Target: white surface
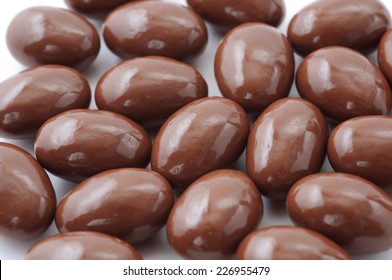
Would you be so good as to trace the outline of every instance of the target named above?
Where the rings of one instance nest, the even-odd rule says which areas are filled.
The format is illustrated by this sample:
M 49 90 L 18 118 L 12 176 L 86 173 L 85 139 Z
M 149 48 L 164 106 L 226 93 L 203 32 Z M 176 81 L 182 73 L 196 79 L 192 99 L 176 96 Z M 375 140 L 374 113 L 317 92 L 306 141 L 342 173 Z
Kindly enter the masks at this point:
M 9 53 L 5 41 L 5 33 L 8 25 L 12 18 L 20 11 L 30 6 L 45 5 L 49 6 L 66 7 L 62 0 L 14 0 L 5 2 L 0 11 L 0 82 L 9 77 L 25 69 L 25 67 L 17 62 Z M 209 36 L 209 40 L 205 52 L 196 59 L 187 62 L 192 64 L 199 70 L 206 80 L 209 86 L 209 96 L 220 95 L 215 79 L 213 71 L 213 62 L 216 49 L 223 35 L 208 24 Z M 140 252 L 145 259 L 180 259 L 180 257 L 171 249 L 167 243 L 164 229 L 162 229 L 156 237 L 142 244 L 135 246 Z M 34 240 L 23 242 L 5 239 L 0 237 L 0 259 L 22 259 L 25 253 L 30 246 L 44 237 L 58 233 L 54 224 L 45 232 L 45 234 Z M 102 41 L 101 50 L 97 59 L 93 65 L 83 72 L 89 80 L 92 91 L 94 93 L 96 83 L 99 77 L 110 67 L 120 62 L 120 59 L 111 53 Z M 282 225 L 291 224 L 284 206 L 273 205 L 264 198 L 264 216 L 258 227 L 264 227 L 274 225 Z M 283 23 L 279 26 L 279 30 L 285 34 L 290 20 L 296 12 L 304 6 L 314 1 L 311 0 L 285 0 L 286 4 L 286 15 Z M 72 188 L 72 184 L 50 174 L 51 179 L 56 191 L 58 202 Z M 352 257 L 358 259 L 392 259 L 392 249 L 383 253 L 361 256 L 357 255 Z M 33 140 L 17 141 L 12 141 L 0 138 L 0 141 L 13 143 L 18 145 L 32 153 L 33 149 Z M 236 166 L 239 170 L 244 170 L 244 157 L 241 157 Z M 383 0 L 386 6 L 392 11 L 392 1 Z M 298 96 L 295 86 L 293 86 L 289 96 Z M 322 171 L 332 171 L 330 165 L 326 162 Z M 100 29 L 101 21 L 92 21 L 99 31 Z M 171 0 L 171 2 L 176 2 L 182 4 L 186 4 L 186 0 Z M 296 66 L 300 61 L 300 57 L 296 54 Z M 374 53 L 370 56 L 374 60 L 376 56 Z M 91 107 L 95 108 L 95 104 Z

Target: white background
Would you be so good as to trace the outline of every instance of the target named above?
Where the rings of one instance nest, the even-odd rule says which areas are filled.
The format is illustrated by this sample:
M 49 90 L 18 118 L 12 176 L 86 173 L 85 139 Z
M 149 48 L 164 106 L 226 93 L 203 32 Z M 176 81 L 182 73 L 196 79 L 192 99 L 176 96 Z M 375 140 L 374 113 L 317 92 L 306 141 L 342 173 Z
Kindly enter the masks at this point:
M 5 33 L 8 25 L 12 18 L 20 11 L 30 6 L 45 5 L 49 6 L 66 7 L 62 0 L 15 0 L 4 2 L 0 10 L 0 82 L 9 77 L 25 69 L 26 67 L 15 61 L 8 51 L 5 41 Z M 202 74 L 209 84 L 209 96 L 220 95 L 215 79 L 213 71 L 213 64 L 215 52 L 221 38 L 222 34 L 208 24 L 209 34 L 209 40 L 205 52 L 191 62 Z M 135 246 L 140 252 L 144 259 L 180 259 L 180 257 L 171 249 L 167 243 L 164 229 L 162 229 L 157 236 L 143 244 Z M 23 242 L 5 239 L 0 237 L 0 259 L 22 259 L 25 253 L 30 246 L 44 237 L 58 233 L 54 224 L 39 238 L 27 242 Z M 98 78 L 110 67 L 120 62 L 120 59 L 111 53 L 102 41 L 100 53 L 95 63 L 82 73 L 88 78 L 93 93 Z M 274 225 L 282 225 L 291 224 L 286 212 L 284 205 L 273 205 L 264 198 L 264 216 L 258 227 L 264 227 Z M 295 13 L 304 6 L 314 1 L 311 0 L 285 0 L 286 4 L 286 13 L 285 18 L 279 29 L 282 33 L 286 34 L 288 23 Z M 74 186 L 70 183 L 65 181 L 54 176 L 50 175 L 51 179 L 56 191 L 58 201 Z M 392 249 L 383 253 L 368 255 L 358 255 L 352 256 L 356 259 L 392 259 Z M 0 141 L 14 143 L 31 152 L 33 151 L 33 140 L 15 141 L 0 138 Z M 244 170 L 244 157 L 241 157 L 237 165 L 239 169 Z M 392 11 L 392 1 L 383 0 L 384 4 Z M 323 167 L 323 171 L 332 171 L 330 166 L 327 161 Z M 101 21 L 91 21 L 100 32 Z M 289 96 L 298 96 L 294 84 Z M 186 4 L 186 0 L 169 0 L 182 4 Z M 296 54 L 296 65 L 298 65 L 301 59 Z M 374 62 L 376 56 L 374 52 L 370 57 Z M 94 103 L 91 108 L 96 108 Z

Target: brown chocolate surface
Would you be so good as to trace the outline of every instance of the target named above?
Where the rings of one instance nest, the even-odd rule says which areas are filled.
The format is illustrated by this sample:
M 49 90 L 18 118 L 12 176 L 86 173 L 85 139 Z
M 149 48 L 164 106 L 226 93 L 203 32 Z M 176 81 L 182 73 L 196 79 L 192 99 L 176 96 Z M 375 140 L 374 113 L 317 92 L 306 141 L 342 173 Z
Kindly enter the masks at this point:
M 392 149 L 392 118 L 388 116 L 369 116 L 355 118 L 344 122 L 333 130 L 328 142 L 328 158 L 333 168 L 337 171 L 349 173 L 360 176 L 371 181 L 381 187 L 392 187 L 392 178 L 391 174 L 392 166 L 392 156 L 390 152 Z
M 268 25 L 260 23 L 248 23 L 239 26 L 228 33 L 223 39 L 217 51 L 215 58 L 215 76 L 222 95 L 238 103 L 249 113 L 259 113 L 270 104 L 278 99 L 287 97 L 290 91 L 294 75 L 294 58 L 292 49 L 286 37 L 276 29 Z
M 121 240 L 105 234 L 94 232 L 70 232 L 56 235 L 45 238 L 31 247 L 25 255 L 25 260 L 140 260 L 142 259 L 138 252 L 129 244 Z
M 33 138 L 38 129 L 45 121 L 59 113 L 72 109 L 83 108 L 87 108 L 90 103 L 90 87 L 86 79 L 77 71 L 69 67 L 57 65 L 44 65 L 30 68 L 20 73 L 15 75 L 0 83 L 0 136 L 7 138 Z
M 207 174 L 197 180 L 180 196 L 170 214 L 167 224 L 167 235 L 169 243 L 181 256 L 187 259 L 225 259 L 234 254 L 242 238 L 254 229 L 262 216 L 263 208 L 261 197 L 254 183 L 244 174 L 238 171 L 232 170 L 219 170 Z
M 247 170 L 249 175 L 256 184 L 262 194 L 273 199 L 284 199 L 291 186 L 298 180 L 306 176 L 320 171 L 322 165 L 325 157 L 328 132 L 328 127 L 323 115 L 319 109 L 311 103 L 303 99 L 297 98 L 285 98 L 275 102 L 266 109 L 259 117 L 253 125 L 248 141 L 247 150 Z
M 103 37 L 109 49 L 122 58 L 128 58 L 138 56 L 157 55 L 180 59 L 199 53 L 204 49 L 208 39 L 207 29 L 201 17 L 190 9 L 176 3 L 153 1 L 138 1 L 138 2 L 126 4 L 112 11 L 106 18 L 103 25 Z
M 6 36 L 7 45 L 9 50 L 16 59 L 21 63 L 30 66 L 44 64 L 59 64 L 72 67 L 83 68 L 91 64 L 95 59 L 98 54 L 100 47 L 100 41 L 99 36 L 94 26 L 81 16 L 69 10 L 54 7 L 36 6 L 24 10 L 15 16 L 9 25 Z
M 73 110 L 62 113 L 52 118 L 45 122 L 38 132 L 35 142 L 35 153 L 38 160 L 48 171 L 64 179 L 74 182 L 79 182 L 89 177 L 106 170 L 124 167 L 145 167 L 148 163 L 151 147 L 151 142 L 148 135 L 143 128 L 134 122 L 118 114 L 106 111 L 81 109 L 79 110 Z
M 81 13 L 89 15 L 104 15 L 111 11 L 112 10 L 126 3 L 134 1 L 135 0 L 87 0 L 89 1 L 83 0 L 64 0 L 67 6 Z
M 249 120 L 244 110 L 236 103 L 228 99 L 220 97 L 213 97 L 209 98 L 205 98 L 192 102 L 176 112 L 164 123 L 157 135 L 152 150 L 151 163 L 152 169 L 165 177 L 171 184 L 173 188 L 182 189 L 187 187 L 198 178 L 211 171 L 228 167 L 241 155 L 246 145 L 247 138 L 249 133 Z
M 208 90 L 206 82 L 197 70 L 189 65 L 169 58 L 152 56 L 125 61 L 107 71 L 98 82 L 95 93 L 95 98 L 98 108 L 119 113 L 133 120 L 146 127 L 159 126 L 173 113 L 190 102 L 208 96 Z
M 358 52 L 347 48 L 334 46 L 320 49 L 314 52 L 305 58 L 299 66 L 296 77 L 296 84 L 300 95 L 310 101 L 317 106 L 329 117 L 340 122 L 357 116 L 370 115 L 386 115 L 390 112 L 392 104 L 392 99 L 390 86 L 376 65 L 367 58 Z
M 98 174 L 82 182 L 67 194 L 59 204 L 56 213 L 56 224 L 60 232 L 75 231 L 95 231 L 112 235 L 122 239 L 132 244 L 143 241 L 151 237 L 163 227 L 174 203 L 174 195 L 170 185 L 164 178 L 154 171 L 139 169 L 126 168 L 106 171 Z
M 350 255 L 334 242 L 322 235 L 314 231 L 300 227 L 288 226 L 272 226 L 255 231 L 251 233 L 241 242 L 236 255 L 237 259 L 242 260 L 347 260 L 351 259 Z
M 381 70 L 389 82 L 390 85 L 392 85 L 392 28 L 385 33 L 380 42 L 378 50 L 378 63 Z
M 207 20 L 217 25 L 229 28 L 246 22 L 261 22 L 276 26 L 280 24 L 283 19 L 285 12 L 285 5 L 283 0 L 248 0 L 244 1 L 234 0 L 187 0 L 188 5 Z
M 294 16 L 289 25 L 287 34 L 289 40 L 298 53 L 305 55 L 313 51 L 326 46 L 343 46 L 355 49 L 359 51 L 369 51 L 377 47 L 380 40 L 384 33 L 389 28 L 391 21 L 390 13 L 383 3 L 378 0 L 318 0 L 305 7 Z
M 4 237 L 12 239 L 27 240 L 32 239 L 38 236 L 46 230 L 52 222 L 54 216 L 56 204 L 56 196 L 50 180 L 48 176 L 39 164 L 29 153 L 14 145 L 6 143 L 0 143 L 0 235 Z
M 287 199 L 287 208 L 290 216 L 294 223 L 316 231 L 326 236 L 345 248 L 351 253 L 372 253 L 387 250 L 392 247 L 392 200 L 389 195 L 370 182 L 357 176 L 341 173 L 319 173 L 304 178 L 299 181 L 290 189 Z

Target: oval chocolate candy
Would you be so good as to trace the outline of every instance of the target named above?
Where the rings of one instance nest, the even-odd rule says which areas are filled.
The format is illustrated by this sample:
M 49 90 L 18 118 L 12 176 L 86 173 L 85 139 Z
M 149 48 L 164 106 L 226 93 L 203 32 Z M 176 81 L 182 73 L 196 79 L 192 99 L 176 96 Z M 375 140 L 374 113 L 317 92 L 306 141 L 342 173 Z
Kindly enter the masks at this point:
M 283 19 L 285 12 L 285 5 L 283 0 L 249 0 L 245 1 L 231 0 L 187 0 L 188 5 L 199 14 L 207 20 L 219 26 L 228 28 L 248 22 L 261 22 L 276 26 L 280 24 Z
M 79 182 L 89 177 L 106 170 L 124 167 L 144 167 L 148 164 L 151 148 L 151 142 L 148 135 L 145 130 L 136 123 L 121 115 L 107 111 L 95 110 L 82 109 L 78 110 L 72 110 L 59 114 L 45 122 L 38 131 L 34 146 L 37 159 L 48 171 L 66 180 L 74 182 Z
M 162 57 L 153 57 L 151 56 L 125 61 L 107 71 L 98 82 L 95 93 L 95 99 L 98 108 L 119 113 L 129 118 L 146 127 L 157 126 L 161 125 L 166 119 L 176 111 L 192 101 L 208 96 L 208 90 L 206 82 L 197 70 L 191 66 L 173 59 Z
M 171 184 L 173 188 L 182 189 L 187 187 L 198 178 L 207 173 L 219 169 L 229 167 L 242 153 L 245 148 L 247 139 L 249 132 L 249 120 L 244 110 L 236 103 L 228 99 L 220 97 L 205 98 L 192 102 L 176 112 L 166 121 L 159 131 L 153 145 L 151 160 L 151 168 L 165 177 Z
M 164 178 L 154 171 L 139 169 L 126 168 L 106 171 L 98 174 L 82 182 L 68 193 L 59 204 L 56 211 L 56 225 L 60 232 L 77 231 L 94 231 L 109 234 L 122 239 L 132 244 L 143 241 L 153 236 L 165 223 L 174 202 L 174 196 L 170 185 Z
M 294 76 L 294 58 L 292 49 L 286 37 L 273 27 L 260 23 L 247 23 L 239 26 L 228 33 L 223 39 L 218 48 L 215 58 L 215 75 L 220 90 L 223 96 L 233 100 L 239 104 L 249 113 L 256 113 L 258 114 L 270 104 L 278 99 L 288 96 L 291 88 Z
M 89 16 L 100 17 L 101 17 L 105 15 L 112 10 L 126 3 L 134 1 L 135 0 L 87 0 L 89 1 L 83 0 L 64 0 L 65 4 L 69 7 L 79 12 Z
M 337 47 L 333 46 L 320 49 L 314 52 L 305 58 L 299 66 L 296 77 L 296 83 L 299 94 L 317 106 L 331 119 L 340 122 L 357 116 L 370 115 L 386 115 L 390 112 L 392 104 L 392 99 L 390 86 L 377 66 L 366 57 L 356 51 L 343 47 Z
M 53 220 L 56 206 L 56 196 L 49 177 L 40 165 L 29 153 L 14 145 L 0 142 L 0 235 L 12 239 L 27 240 L 35 238 L 45 231 L 49 227 Z
M 318 0 L 305 7 L 296 14 L 291 21 L 288 27 L 288 39 L 299 54 L 305 55 L 325 46 L 343 46 L 363 52 L 367 52 L 376 48 L 381 38 L 388 28 L 391 21 L 390 14 L 386 6 L 380 0 L 348 0 L 344 1 L 338 0 Z
M 129 244 L 121 240 L 105 234 L 94 232 L 84 232 L 80 231 L 60 234 L 48 237 L 35 244 L 29 249 L 25 255 L 25 260 L 140 260 L 142 259 L 138 252 Z
M 255 231 L 249 234 L 241 243 L 236 254 L 237 259 L 242 260 L 347 260 L 351 259 L 350 255 L 334 242 L 322 235 L 314 231 L 300 227 L 290 226 L 272 226 Z
M 319 109 L 311 103 L 303 99 L 297 98 L 285 98 L 275 102 L 266 109 L 259 117 L 253 125 L 248 141 L 247 150 L 247 170 L 249 175 L 256 184 L 262 194 L 270 198 L 277 199 L 284 199 L 291 186 L 298 180 L 306 176 L 320 171 L 325 158 L 328 133 L 328 127 L 323 115 Z
M 57 65 L 45 65 L 31 68 L 13 76 L 0 83 L 0 136 L 7 138 L 27 138 L 34 137 L 36 132 L 43 123 L 50 118 L 60 113 L 71 109 L 88 108 L 91 99 L 90 87 L 86 79 L 77 71 L 69 67 Z
M 128 58 L 137 56 L 156 55 L 169 57 L 179 59 L 183 59 L 188 56 L 197 54 L 203 50 L 208 40 L 208 36 L 206 26 L 201 17 L 190 9 L 176 3 L 152 1 L 136 1 L 138 2 L 126 4 L 112 11 L 106 18 L 103 25 L 103 37 L 109 49 L 117 55 L 123 58 Z
M 99 36 L 94 26 L 81 16 L 69 10 L 53 7 L 38 6 L 25 9 L 15 16 L 9 25 L 7 30 L 6 39 L 8 48 L 13 56 L 21 63 L 29 66 L 44 64 L 59 64 L 72 67 L 83 68 L 91 64 L 95 59 L 98 54 L 100 47 L 100 41 Z
M 241 240 L 250 232 L 255 228 L 262 216 L 263 208 L 261 197 L 256 187 L 249 177 L 238 171 L 232 170 L 218 170 L 205 175 L 200 178 L 196 181 L 180 196 L 170 214 L 167 224 L 167 235 L 169 243 L 178 254 L 187 259 L 225 259 L 234 254 Z
M 349 174 L 341 173 L 319 173 L 304 178 L 298 181 L 290 190 L 287 197 L 287 207 L 289 215 L 295 224 L 311 229 L 320 233 L 331 239 L 351 253 L 372 253 L 389 250 L 392 246 L 392 200 L 390 196 L 375 185 L 368 181 L 359 177 Z
M 380 42 L 378 50 L 378 63 L 381 70 L 386 78 L 389 82 L 390 85 L 392 85 L 392 28 L 385 33 Z
M 387 188 L 392 187 L 392 178 L 391 174 L 392 166 L 392 155 L 388 152 L 392 150 L 392 118 L 388 116 L 368 116 L 355 118 L 342 123 L 333 130 L 328 141 L 328 158 L 334 170 L 342 172 L 349 173 L 360 176 L 375 183 L 376 185 Z

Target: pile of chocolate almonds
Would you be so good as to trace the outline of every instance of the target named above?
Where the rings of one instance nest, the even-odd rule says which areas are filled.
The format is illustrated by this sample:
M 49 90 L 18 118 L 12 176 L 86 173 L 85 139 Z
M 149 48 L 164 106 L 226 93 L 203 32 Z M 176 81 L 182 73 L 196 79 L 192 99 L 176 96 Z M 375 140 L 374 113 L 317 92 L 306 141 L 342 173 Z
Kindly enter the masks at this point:
M 5 44 L 16 61 L 28 68 L 0 82 L 0 191 L 0 237 L 34 244 L 24 253 L 25 259 L 139 259 L 152 257 L 144 255 L 144 246 L 160 251 L 168 243 L 176 256 L 188 259 L 351 259 L 392 249 L 392 116 L 392 29 L 390 12 L 382 0 L 311 0 L 291 20 L 285 35 L 277 28 L 287 16 L 287 4 L 282 0 L 151 0 L 141 1 L 119 0 L 64 0 L 69 9 L 45 6 L 30 7 L 15 15 L 8 25 Z M 199 72 L 201 58 L 206 51 L 213 52 L 214 59 L 204 60 L 220 91 L 211 93 L 211 82 Z M 96 60 L 102 58 L 102 47 L 119 57 L 110 68 L 97 69 Z M 295 224 L 274 222 L 270 212 L 274 207 Z M 377 49 L 378 62 L 366 57 Z M 89 78 L 94 71 L 100 73 L 97 83 Z M 54 221 L 58 233 L 46 231 Z M 67 187 L 55 185 L 62 180 L 68 181 Z M 329 162 L 335 172 L 326 172 Z M 220 39 L 214 45 L 209 38 Z

